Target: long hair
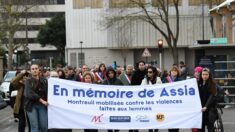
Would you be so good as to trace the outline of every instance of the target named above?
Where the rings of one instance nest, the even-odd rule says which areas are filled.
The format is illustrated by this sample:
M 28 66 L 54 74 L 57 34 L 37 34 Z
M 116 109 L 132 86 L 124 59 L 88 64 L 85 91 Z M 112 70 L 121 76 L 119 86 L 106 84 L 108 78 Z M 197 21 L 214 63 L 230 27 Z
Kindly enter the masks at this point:
M 91 77 L 91 80 L 93 84 L 95 82 L 94 77 L 94 76 L 91 72 L 87 71 L 85 71 L 82 76 L 83 76 L 83 79 L 85 82 L 85 78 L 87 75 Z
M 209 92 L 213 94 L 214 96 L 216 93 L 216 83 L 212 76 L 211 71 L 210 73 L 210 69 L 206 68 L 203 68 L 200 74 L 199 83 L 199 84 L 203 84 L 202 73 L 203 72 L 208 72 L 209 73 L 209 77 L 207 81 L 206 79 L 206 84 Z
M 105 64 L 103 63 L 102 62 L 99 66 L 98 72 L 105 72 L 107 70 Z M 105 67 L 104 71 L 101 71 L 101 67 L 104 66 Z
M 171 71 L 176 71 L 177 73 L 177 77 L 180 77 L 181 73 L 179 69 L 176 67 L 172 67 L 169 72 L 169 75 L 171 75 Z
M 153 71 L 153 79 L 155 80 L 153 80 L 156 84 L 156 80 L 159 73 L 158 72 L 156 68 L 152 66 L 148 66 L 146 71 L 147 73 L 149 68 L 150 69 Z M 148 78 L 148 73 L 146 75 L 147 83 L 148 85 L 150 80 L 151 81 L 149 77 Z

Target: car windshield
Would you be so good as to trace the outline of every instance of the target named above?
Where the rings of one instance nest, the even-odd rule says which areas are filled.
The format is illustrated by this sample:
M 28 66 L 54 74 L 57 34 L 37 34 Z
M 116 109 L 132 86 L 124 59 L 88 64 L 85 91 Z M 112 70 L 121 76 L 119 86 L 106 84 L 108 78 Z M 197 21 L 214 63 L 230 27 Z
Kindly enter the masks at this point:
M 17 72 L 7 72 L 7 74 L 5 76 L 3 81 L 8 82 L 9 82 L 15 77 L 16 73 Z

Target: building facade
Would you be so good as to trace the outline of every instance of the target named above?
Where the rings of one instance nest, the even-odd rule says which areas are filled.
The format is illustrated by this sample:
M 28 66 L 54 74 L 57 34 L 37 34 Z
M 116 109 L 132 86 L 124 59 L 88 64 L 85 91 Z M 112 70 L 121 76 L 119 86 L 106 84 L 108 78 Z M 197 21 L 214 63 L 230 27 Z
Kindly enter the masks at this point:
M 121 15 L 119 10 L 124 10 L 130 12 L 139 11 L 138 7 L 128 7 L 128 1 L 122 0 L 72 0 L 70 1 L 66 1 L 66 37 L 67 41 L 66 46 L 66 58 L 68 65 L 79 66 L 83 63 L 85 63 L 91 66 L 102 62 L 108 65 L 112 65 L 113 61 L 116 61 L 118 65 L 124 66 L 125 60 L 127 64 L 134 64 L 140 60 L 145 60 L 149 63 L 152 63 L 159 67 L 159 54 L 156 43 L 158 39 L 163 39 L 162 35 L 148 23 L 138 20 L 134 20 L 127 22 L 124 20 L 119 23 L 119 25 L 113 25 L 108 27 L 104 27 L 106 20 L 115 16 Z M 189 0 L 180 0 L 179 4 L 180 24 L 178 47 L 179 61 L 185 61 L 188 66 L 192 69 L 194 66 L 199 64 L 198 58 L 206 54 L 195 48 L 197 45 L 197 40 L 201 40 L 203 39 L 208 40 L 213 37 L 212 26 L 210 23 L 211 18 L 208 13 L 210 8 L 207 3 L 202 4 L 201 1 Z M 173 60 L 165 41 L 164 39 L 163 64 L 163 68 L 168 69 L 172 66 Z M 173 28 L 175 25 L 175 19 L 174 7 L 169 6 L 170 18 L 170 23 Z M 155 11 L 158 9 L 153 5 L 156 0 L 142 0 L 145 2 L 153 4 L 146 8 Z M 142 57 L 142 53 L 146 47 L 151 52 L 151 57 Z M 154 18 L 155 21 L 160 24 L 160 18 Z M 213 8 L 217 4 L 212 4 Z M 174 27 L 172 31 L 175 31 Z
M 65 4 L 64 0 L 18 0 L 16 4 L 14 1 L 10 1 L 6 0 L 4 4 L 7 4 L 7 2 L 13 2 L 14 6 L 17 8 L 24 7 L 21 9 L 26 9 L 25 7 L 29 8 L 26 13 L 26 10 L 23 15 L 20 16 L 20 21 L 19 19 L 20 24 L 18 28 L 18 29 L 14 35 L 14 42 L 15 44 L 22 43 L 26 44 L 29 52 L 30 58 L 31 61 L 39 64 L 45 66 L 49 66 L 49 58 L 51 57 L 56 58 L 58 50 L 53 46 L 51 46 L 41 47 L 37 40 L 37 36 L 42 25 L 43 25 L 54 16 L 57 14 L 64 14 L 65 12 Z M 18 64 L 18 66 L 23 65 L 24 65 L 21 61 L 26 57 L 22 55 L 22 51 L 25 50 L 20 47 L 19 48 L 15 50 L 15 54 L 18 54 L 13 56 L 14 58 L 14 64 L 16 60 Z

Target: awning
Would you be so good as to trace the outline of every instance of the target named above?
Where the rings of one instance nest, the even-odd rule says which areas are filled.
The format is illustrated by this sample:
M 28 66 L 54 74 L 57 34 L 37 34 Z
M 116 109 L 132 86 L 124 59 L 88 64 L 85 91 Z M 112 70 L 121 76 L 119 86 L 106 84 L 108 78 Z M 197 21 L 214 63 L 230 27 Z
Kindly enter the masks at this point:
M 227 0 L 225 1 L 219 5 L 215 7 L 208 11 L 210 11 L 210 12 L 215 10 L 219 10 L 219 8 L 223 7 L 228 6 L 233 2 L 235 2 L 235 0 Z
M 189 49 L 202 49 L 217 48 L 235 48 L 235 44 L 196 44 L 188 46 Z

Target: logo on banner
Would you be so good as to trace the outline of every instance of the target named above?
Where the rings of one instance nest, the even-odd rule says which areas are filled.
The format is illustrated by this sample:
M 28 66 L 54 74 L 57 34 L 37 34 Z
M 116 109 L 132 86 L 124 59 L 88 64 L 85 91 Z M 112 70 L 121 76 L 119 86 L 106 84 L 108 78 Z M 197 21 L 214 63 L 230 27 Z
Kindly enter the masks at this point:
M 101 115 L 96 116 L 98 115 L 92 117 L 92 118 L 91 122 L 96 123 L 102 123 L 102 119 L 101 119 L 103 115 L 102 113 Z
M 149 122 L 149 119 L 147 115 L 137 115 L 136 117 L 136 121 L 141 122 Z
M 165 119 L 165 118 L 164 114 L 160 113 L 159 112 L 156 116 L 156 120 L 159 122 L 163 122 Z
M 109 120 L 110 118 L 110 122 L 131 122 L 131 117 L 129 116 L 110 116 Z

